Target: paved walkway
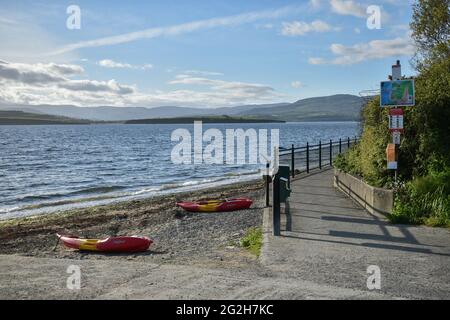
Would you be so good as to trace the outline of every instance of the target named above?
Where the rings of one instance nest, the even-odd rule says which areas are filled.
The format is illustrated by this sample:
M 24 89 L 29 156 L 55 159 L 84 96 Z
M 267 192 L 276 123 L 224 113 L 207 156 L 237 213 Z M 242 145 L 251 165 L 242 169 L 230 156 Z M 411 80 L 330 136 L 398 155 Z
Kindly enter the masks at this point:
M 293 181 L 292 185 L 293 193 L 290 200 L 291 214 L 291 231 L 286 231 L 286 216 L 282 213 L 282 237 L 273 237 L 267 229 L 272 219 L 266 213 L 265 222 L 266 229 L 262 259 L 263 265 L 293 282 L 306 280 L 323 285 L 367 291 L 367 267 L 371 265 L 379 266 L 381 273 L 381 290 L 374 290 L 388 296 L 400 298 L 445 298 L 450 299 L 450 233 L 448 229 L 397 225 L 392 225 L 385 219 L 371 215 L 333 187 L 333 170 L 328 170 Z
M 256 264 L 251 268 L 229 268 L 182 265 L 160 265 L 139 260 L 113 259 L 109 260 L 41 258 L 12 255 L 0 255 L 0 299 L 91 299 L 95 298 L 106 299 L 324 299 L 347 299 L 450 298 L 450 232 L 445 229 L 391 225 L 385 220 L 370 215 L 332 187 L 332 171 L 326 171 L 293 181 L 294 192 L 291 198 L 292 231 L 283 231 L 282 237 L 273 238 L 269 232 L 265 232 L 260 265 Z M 66 288 L 68 265 L 79 265 L 82 272 L 82 290 L 70 290 Z M 366 286 L 367 276 L 366 270 L 369 265 L 378 265 L 381 271 L 381 290 L 369 291 Z M 265 209 L 265 229 L 269 227 L 270 211 Z

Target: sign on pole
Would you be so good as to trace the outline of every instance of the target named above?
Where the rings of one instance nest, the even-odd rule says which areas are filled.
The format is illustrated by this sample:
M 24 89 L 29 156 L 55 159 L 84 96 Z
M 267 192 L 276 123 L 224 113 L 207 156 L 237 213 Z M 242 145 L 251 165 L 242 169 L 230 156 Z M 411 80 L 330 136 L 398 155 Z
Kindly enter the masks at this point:
M 404 128 L 404 117 L 403 110 L 399 108 L 394 108 L 396 109 L 390 109 L 389 112 L 389 128 L 391 132 L 395 132 L 398 131 L 402 132 Z
M 386 149 L 387 161 L 387 169 L 390 170 L 397 170 L 396 150 L 395 144 L 389 143 Z
M 385 81 L 381 82 L 381 91 L 380 89 L 381 96 L 380 103 L 381 107 L 392 107 L 411 106 L 415 106 L 415 87 L 413 79 L 406 79 L 408 80 L 403 80 Z
M 401 132 L 399 131 L 394 131 L 393 133 L 392 131 L 393 144 L 398 145 L 402 144 L 401 143 Z

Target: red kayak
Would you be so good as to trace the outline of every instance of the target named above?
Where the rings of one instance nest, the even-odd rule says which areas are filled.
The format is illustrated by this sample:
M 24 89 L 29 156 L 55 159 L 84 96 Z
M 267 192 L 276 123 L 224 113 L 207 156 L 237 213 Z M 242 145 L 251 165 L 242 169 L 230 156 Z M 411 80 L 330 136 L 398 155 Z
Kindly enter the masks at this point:
M 223 212 L 247 209 L 252 205 L 253 201 L 247 198 L 236 198 L 238 199 L 220 200 L 213 200 L 194 202 L 178 202 L 177 205 L 187 211 L 192 212 Z
M 147 237 L 139 236 L 129 236 L 111 237 L 104 239 L 84 239 L 74 236 L 65 236 L 57 234 L 57 235 L 64 244 L 67 247 L 75 249 L 88 251 L 111 252 L 139 252 L 146 251 L 153 242 L 153 240 Z

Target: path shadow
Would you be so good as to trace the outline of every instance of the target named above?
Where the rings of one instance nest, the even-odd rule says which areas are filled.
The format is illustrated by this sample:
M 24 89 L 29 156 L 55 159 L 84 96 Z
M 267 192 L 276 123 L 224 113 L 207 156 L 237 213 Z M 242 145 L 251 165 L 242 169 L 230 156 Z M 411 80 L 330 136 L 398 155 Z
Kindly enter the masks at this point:
M 450 254 L 442 253 L 435 253 L 430 249 L 410 247 L 386 244 L 368 243 L 355 243 L 344 241 L 332 240 L 318 239 L 299 236 L 289 235 L 284 234 L 282 237 L 302 240 L 311 241 L 330 243 L 344 245 L 372 248 L 385 249 L 405 252 L 409 252 L 427 254 L 450 257 Z

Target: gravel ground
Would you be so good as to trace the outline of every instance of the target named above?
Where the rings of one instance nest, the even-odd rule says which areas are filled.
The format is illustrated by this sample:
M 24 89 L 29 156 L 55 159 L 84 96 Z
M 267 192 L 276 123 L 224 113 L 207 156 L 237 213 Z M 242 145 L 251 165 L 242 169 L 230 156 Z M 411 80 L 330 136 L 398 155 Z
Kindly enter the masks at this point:
M 115 259 L 154 263 L 171 263 L 207 266 L 214 265 L 241 267 L 256 264 L 258 259 L 238 246 L 239 241 L 250 227 L 261 226 L 264 201 L 263 183 L 259 182 L 252 182 L 217 188 L 178 194 L 151 199 L 81 209 L 35 217 L 9 220 L 0 222 L 0 254 L 13 254 L 37 257 L 75 259 Z M 151 237 L 154 241 L 148 252 L 137 254 L 112 254 L 90 253 L 67 249 L 61 243 L 55 247 L 57 241 L 56 232 L 96 238 L 121 235 L 143 235 Z M 176 207 L 175 203 L 180 200 L 196 200 L 220 198 L 249 197 L 255 200 L 252 209 L 225 213 L 188 213 Z

